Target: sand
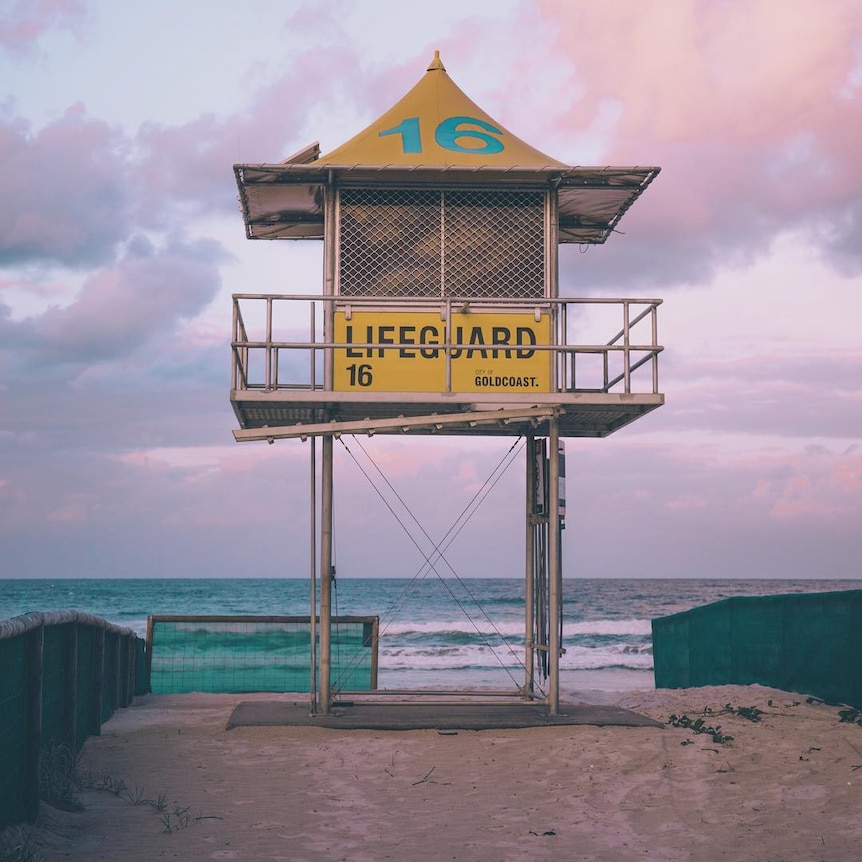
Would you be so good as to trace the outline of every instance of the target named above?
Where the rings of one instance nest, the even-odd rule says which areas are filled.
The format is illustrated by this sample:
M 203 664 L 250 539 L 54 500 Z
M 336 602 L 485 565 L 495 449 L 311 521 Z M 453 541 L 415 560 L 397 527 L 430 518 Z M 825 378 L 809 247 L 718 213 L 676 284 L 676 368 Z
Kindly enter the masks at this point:
M 839 721 L 839 707 L 806 700 L 805 696 L 754 686 L 728 686 L 670 691 L 627 692 L 609 700 L 666 723 L 671 714 L 700 717 L 734 739 L 722 743 L 680 727 L 563 727 L 470 731 L 345 731 L 306 727 L 224 727 L 235 704 L 249 696 L 203 695 L 144 698 L 115 715 L 85 747 L 81 762 L 95 780 L 126 791 L 85 790 L 82 812 L 62 812 L 44 805 L 40 821 L 27 832 L 45 862 L 204 860 L 398 862 L 508 862 L 512 860 L 583 860 L 615 862 L 630 860 L 758 860 L 762 862 L 862 859 L 862 726 Z M 726 704 L 763 710 L 760 722 L 722 711 Z

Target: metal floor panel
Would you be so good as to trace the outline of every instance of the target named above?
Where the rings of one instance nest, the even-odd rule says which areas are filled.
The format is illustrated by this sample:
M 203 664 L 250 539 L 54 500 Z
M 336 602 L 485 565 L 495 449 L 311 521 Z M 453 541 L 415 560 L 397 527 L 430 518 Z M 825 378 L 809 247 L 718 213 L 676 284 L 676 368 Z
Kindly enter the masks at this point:
M 407 417 L 465 414 L 464 423 L 446 425 L 445 430 L 435 428 L 431 422 L 425 427 L 414 427 L 409 430 L 393 429 L 373 429 L 371 433 L 391 433 L 497 436 L 548 435 L 547 422 L 528 418 L 473 425 L 468 414 L 472 411 L 535 406 L 536 401 L 528 399 L 508 400 L 503 404 L 466 395 L 428 397 L 418 400 L 394 393 L 388 398 L 377 397 L 360 399 L 330 392 L 290 391 L 254 392 L 244 390 L 231 392 L 231 400 L 241 429 L 276 428 L 334 422 L 374 421 Z M 553 397 L 553 406 L 559 409 L 559 432 L 562 437 L 604 437 L 664 404 L 664 395 L 616 395 L 579 393 L 575 395 L 558 394 Z

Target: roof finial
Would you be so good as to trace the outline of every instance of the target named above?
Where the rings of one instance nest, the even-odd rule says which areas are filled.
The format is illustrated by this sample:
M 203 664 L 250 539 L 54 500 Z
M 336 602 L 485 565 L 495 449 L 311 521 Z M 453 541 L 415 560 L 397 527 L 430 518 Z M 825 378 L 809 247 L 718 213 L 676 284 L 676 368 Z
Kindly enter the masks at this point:
M 436 71 L 434 70 L 446 71 L 444 67 L 440 58 L 440 54 L 439 50 L 435 50 L 434 58 L 430 65 L 428 66 L 427 71 Z

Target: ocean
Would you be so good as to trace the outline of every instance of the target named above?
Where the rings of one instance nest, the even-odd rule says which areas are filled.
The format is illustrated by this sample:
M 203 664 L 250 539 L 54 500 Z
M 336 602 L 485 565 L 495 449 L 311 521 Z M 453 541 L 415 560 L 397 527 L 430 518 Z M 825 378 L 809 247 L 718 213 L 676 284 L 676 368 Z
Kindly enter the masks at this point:
M 333 593 L 333 614 L 380 617 L 379 688 L 391 689 L 444 687 L 456 689 L 489 688 L 514 689 L 523 684 L 524 583 L 516 579 L 337 579 Z M 753 596 L 860 589 L 861 580 L 566 579 L 563 583 L 563 655 L 560 665 L 560 696 L 570 697 L 582 692 L 615 692 L 653 688 L 651 619 L 734 596 Z M 309 615 L 310 583 L 303 579 L 59 579 L 0 579 L 0 620 L 35 611 L 75 610 L 90 613 L 145 636 L 148 614 L 245 615 Z

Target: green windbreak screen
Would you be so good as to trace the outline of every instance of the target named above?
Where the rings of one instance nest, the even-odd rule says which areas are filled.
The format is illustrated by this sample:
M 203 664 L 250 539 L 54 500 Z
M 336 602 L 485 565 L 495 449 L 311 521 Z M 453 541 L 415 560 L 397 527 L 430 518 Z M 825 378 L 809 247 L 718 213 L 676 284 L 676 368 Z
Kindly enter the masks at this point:
M 150 689 L 155 694 L 200 692 L 217 693 L 244 692 L 310 692 L 311 639 L 309 617 L 200 617 L 154 616 L 149 618 L 148 641 L 150 660 Z M 377 682 L 377 617 L 337 617 L 332 620 L 331 676 L 333 689 L 358 691 L 375 689 Z
M 25 819 L 27 815 L 26 804 L 21 791 L 27 780 L 26 748 L 30 729 L 27 724 L 26 689 L 26 637 L 10 639 L 0 639 L 0 727 L 2 734 L 0 745 L 0 831 L 7 826 Z
M 655 680 L 657 688 L 676 688 L 708 685 L 757 683 L 862 708 L 862 590 L 821 593 L 732 598 L 652 621 Z

